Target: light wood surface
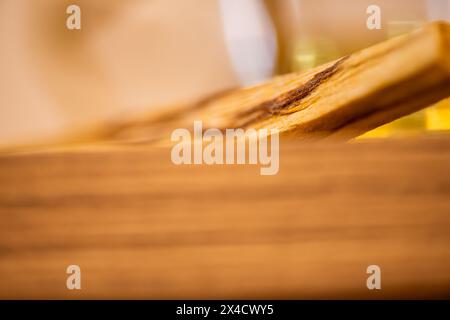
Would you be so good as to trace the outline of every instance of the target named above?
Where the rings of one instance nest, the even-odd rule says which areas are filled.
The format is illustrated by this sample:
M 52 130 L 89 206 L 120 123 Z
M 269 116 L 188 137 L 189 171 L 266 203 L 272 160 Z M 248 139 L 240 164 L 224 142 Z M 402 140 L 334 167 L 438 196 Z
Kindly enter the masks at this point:
M 357 142 L 348 144 L 323 143 L 317 144 L 284 143 L 281 147 L 279 175 L 260 176 L 258 166 L 174 166 L 170 160 L 170 150 L 162 148 L 121 147 L 114 150 L 82 149 L 22 155 L 1 156 L 0 164 L 0 298 L 382 298 L 450 298 L 450 136 L 409 140 L 392 140 Z M 380 265 L 382 272 L 382 290 L 369 291 L 366 287 L 366 267 L 373 264 Z M 66 290 L 66 267 L 72 264 L 80 265 L 82 273 L 82 290 Z

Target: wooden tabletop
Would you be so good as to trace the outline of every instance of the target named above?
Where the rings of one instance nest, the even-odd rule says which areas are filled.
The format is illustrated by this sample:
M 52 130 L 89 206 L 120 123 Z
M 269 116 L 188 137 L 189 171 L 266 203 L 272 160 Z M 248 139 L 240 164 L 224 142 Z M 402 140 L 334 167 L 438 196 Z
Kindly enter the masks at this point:
M 450 298 L 450 136 L 439 136 L 416 139 L 367 141 L 350 143 L 287 143 L 281 145 L 280 170 L 276 176 L 260 176 L 258 166 L 245 165 L 213 166 L 176 166 L 170 160 L 170 148 L 122 147 L 115 149 L 81 149 L 18 155 L 0 156 L 0 298 Z M 81 267 L 81 290 L 68 290 L 66 269 L 70 264 Z M 381 269 L 381 290 L 368 290 L 366 267 L 377 264 Z

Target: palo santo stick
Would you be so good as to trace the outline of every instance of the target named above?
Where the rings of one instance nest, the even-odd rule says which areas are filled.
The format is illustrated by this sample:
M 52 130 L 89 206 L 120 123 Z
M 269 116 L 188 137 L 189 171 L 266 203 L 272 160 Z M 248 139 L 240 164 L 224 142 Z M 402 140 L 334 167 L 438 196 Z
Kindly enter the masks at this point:
M 257 86 L 228 93 L 177 111 L 159 121 L 151 121 L 132 124 L 123 127 L 113 133 L 112 139 L 168 139 L 171 130 L 177 127 L 192 128 L 192 120 L 202 120 L 204 128 L 269 128 L 299 136 L 339 134 L 343 139 L 351 138 L 373 128 L 436 102 L 450 95 L 450 26 L 446 23 L 433 23 L 418 31 L 391 40 L 304 73 L 296 73 L 278 77 L 267 83 Z
M 136 120 L 120 122 L 60 140 L 58 144 L 97 142 L 131 143 L 138 142 L 154 143 L 168 141 L 171 131 L 176 128 L 192 128 L 193 120 L 203 120 L 203 129 L 212 128 L 236 128 L 275 129 L 282 133 L 294 135 L 298 137 L 338 137 L 343 140 L 352 138 L 368 130 L 430 105 L 450 95 L 450 25 L 444 22 L 436 22 L 410 34 L 393 39 L 303 73 L 295 73 L 277 77 L 264 84 L 233 91 L 206 99 L 198 103 L 149 117 L 143 117 Z

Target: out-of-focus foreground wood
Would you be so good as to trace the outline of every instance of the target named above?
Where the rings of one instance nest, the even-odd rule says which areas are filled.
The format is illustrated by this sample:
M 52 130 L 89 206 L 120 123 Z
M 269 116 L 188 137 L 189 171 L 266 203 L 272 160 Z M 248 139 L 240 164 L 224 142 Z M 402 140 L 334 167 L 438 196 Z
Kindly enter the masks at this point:
M 127 148 L 105 151 L 88 150 L 8 156 L 0 157 L 0 298 L 381 298 L 450 298 L 450 141 L 449 136 L 440 138 L 343 144 L 281 145 L 279 175 L 259 176 L 259 166 L 174 166 L 170 160 L 170 149 Z M 66 290 L 66 267 L 72 264 L 80 265 L 82 273 L 82 290 Z M 382 269 L 382 290 L 369 291 L 366 287 L 366 268 L 374 263 Z

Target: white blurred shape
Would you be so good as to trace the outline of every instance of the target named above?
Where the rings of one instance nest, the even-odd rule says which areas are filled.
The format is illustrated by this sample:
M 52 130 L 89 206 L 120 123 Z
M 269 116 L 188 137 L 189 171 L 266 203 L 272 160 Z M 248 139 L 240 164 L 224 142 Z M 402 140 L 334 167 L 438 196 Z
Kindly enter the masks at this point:
M 219 0 L 223 24 L 224 34 L 228 52 L 233 65 L 234 70 L 238 76 L 242 85 L 251 85 L 265 80 L 273 75 L 276 59 L 277 51 L 276 36 L 272 22 L 262 0 Z
M 427 3 L 428 16 L 431 21 L 438 20 L 443 20 L 450 21 L 450 0 L 428 0 Z

